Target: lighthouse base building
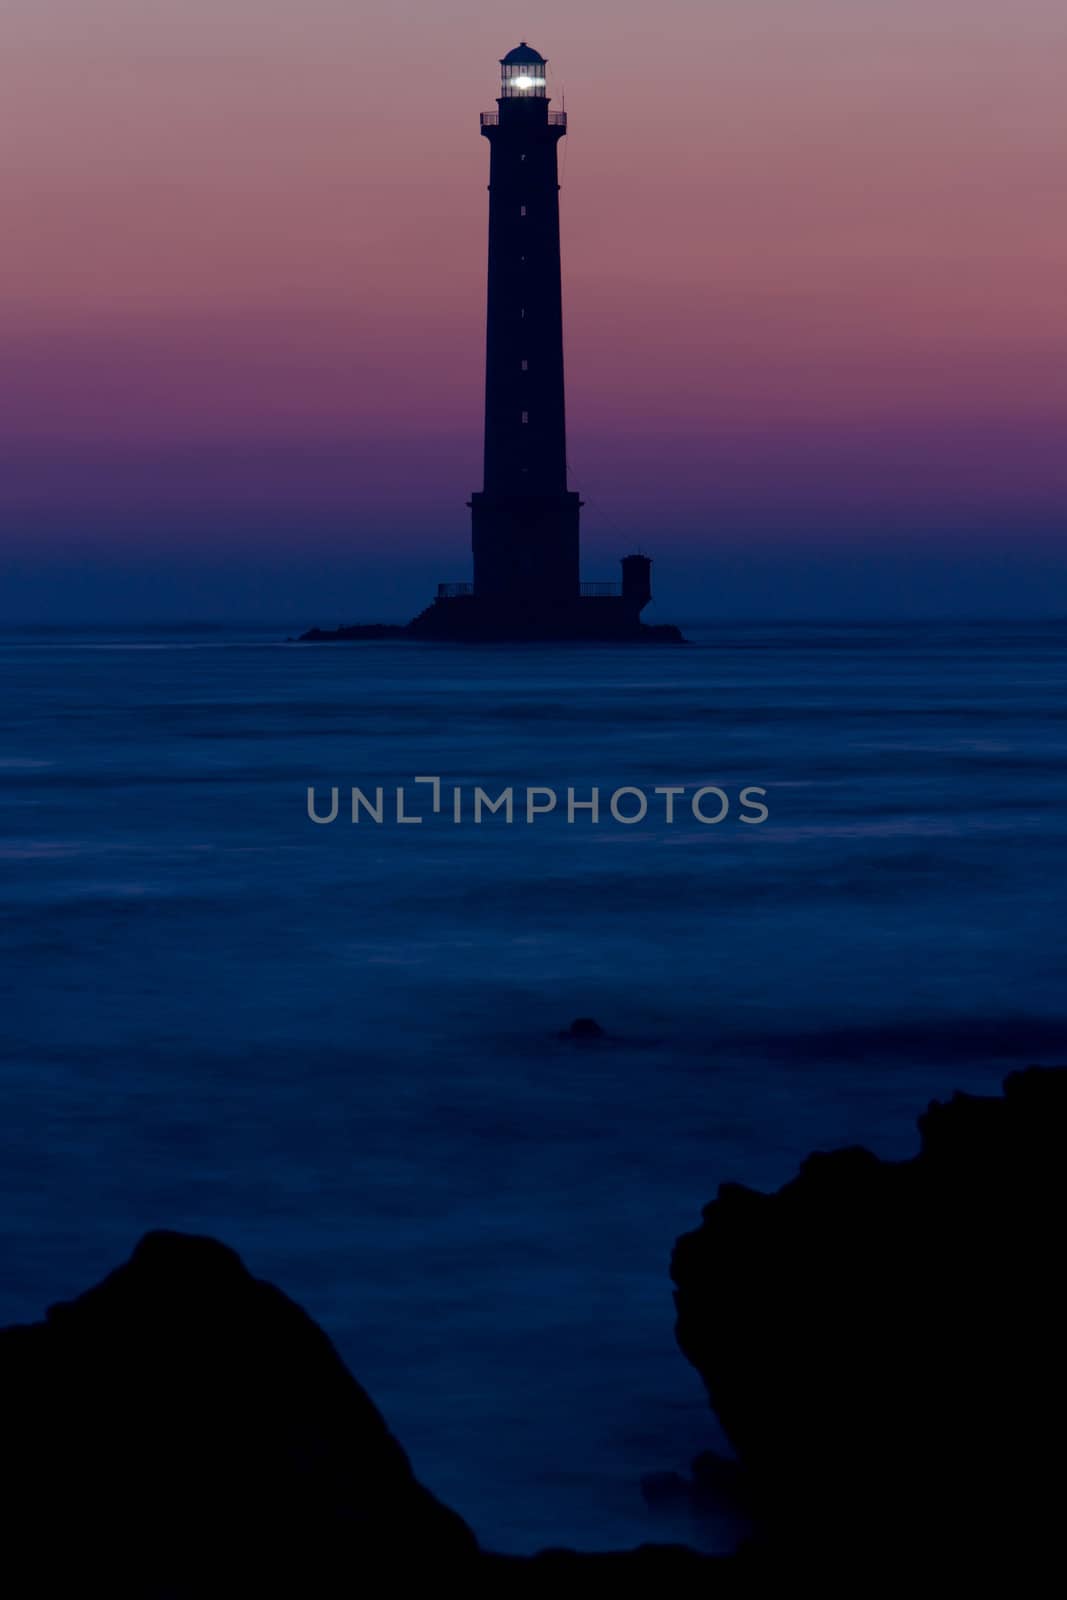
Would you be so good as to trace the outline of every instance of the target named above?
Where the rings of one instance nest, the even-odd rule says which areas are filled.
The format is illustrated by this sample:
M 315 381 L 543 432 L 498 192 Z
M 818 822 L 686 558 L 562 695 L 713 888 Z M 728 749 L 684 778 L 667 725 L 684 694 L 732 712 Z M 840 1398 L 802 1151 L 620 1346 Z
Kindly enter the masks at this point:
M 641 613 L 650 600 L 650 559 L 637 553 L 622 559 L 622 583 L 575 583 L 571 591 L 539 592 L 537 584 L 508 594 L 484 595 L 472 584 L 441 584 L 436 599 L 404 630 L 417 637 L 449 639 L 556 639 L 618 640 L 644 638 L 677 641 L 681 636 L 673 625 L 652 626 L 641 622 Z
M 643 553 L 623 557 L 620 582 L 581 582 L 579 552 L 580 496 L 569 487 L 567 473 L 557 148 L 567 129 L 566 112 L 550 110 L 545 58 L 523 42 L 502 59 L 497 111 L 481 115 L 481 132 L 490 145 L 488 278 L 486 333 L 484 472 L 482 487 L 471 495 L 473 582 L 440 583 L 435 600 L 405 628 L 363 624 L 306 634 L 305 639 L 351 639 L 400 634 L 429 639 L 474 640 L 576 639 L 680 641 L 680 632 L 671 625 L 648 626 L 640 618 L 651 597 L 651 560 Z

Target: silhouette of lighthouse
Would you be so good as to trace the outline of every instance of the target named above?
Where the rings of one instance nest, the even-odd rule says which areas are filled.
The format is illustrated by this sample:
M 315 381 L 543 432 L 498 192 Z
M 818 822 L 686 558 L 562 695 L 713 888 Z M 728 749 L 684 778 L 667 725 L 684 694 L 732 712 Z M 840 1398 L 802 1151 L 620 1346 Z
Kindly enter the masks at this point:
M 484 486 L 471 500 L 475 596 L 528 614 L 575 603 L 579 597 L 579 496 L 567 487 L 557 148 L 566 131 L 566 113 L 549 110 L 545 57 L 524 42 L 501 59 L 502 79 L 497 113 L 482 113 L 480 130 L 490 143 L 488 280 L 486 343 Z
M 651 560 L 638 552 L 622 558 L 622 582 L 581 582 L 579 563 L 579 495 L 568 488 L 566 444 L 557 148 L 567 129 L 566 113 L 550 110 L 545 57 L 523 42 L 502 58 L 498 111 L 481 115 L 481 131 L 490 144 L 489 227 L 483 487 L 471 496 L 473 582 L 439 582 L 435 600 L 407 624 L 354 623 L 327 630 L 311 628 L 304 640 L 363 640 L 398 636 L 453 641 L 650 640 L 678 643 L 683 638 L 675 625 L 642 623 L 640 614 L 651 598 Z

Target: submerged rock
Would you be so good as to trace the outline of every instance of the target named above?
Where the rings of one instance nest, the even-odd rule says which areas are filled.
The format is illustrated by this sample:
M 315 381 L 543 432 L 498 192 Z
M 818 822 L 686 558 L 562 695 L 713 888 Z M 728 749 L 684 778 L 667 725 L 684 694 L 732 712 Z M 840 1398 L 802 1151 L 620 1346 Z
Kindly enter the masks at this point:
M 970 1559 L 980 1568 L 1064 1562 L 1059 1546 L 1062 1470 L 1048 1465 L 1047 1447 L 1059 1449 L 1067 1416 L 1064 1375 L 1067 1328 L 1062 1299 L 1063 1222 L 1067 1172 L 1067 1069 L 1030 1069 L 1009 1076 L 1001 1099 L 958 1095 L 920 1118 L 921 1150 L 911 1161 L 886 1162 L 861 1149 L 815 1155 L 773 1196 L 725 1184 L 697 1230 L 678 1240 L 673 1259 L 679 1345 L 703 1377 L 713 1407 L 744 1467 L 761 1514 L 763 1547 L 806 1566 L 930 1568 L 931 1561 L 959 1571 Z
M 407 624 L 368 623 L 345 625 L 332 629 L 311 628 L 290 642 L 346 642 L 371 641 L 411 637 Z
M 605 1038 L 605 1031 L 596 1020 L 588 1017 L 574 1019 L 566 1031 L 561 1037 L 583 1041 Z

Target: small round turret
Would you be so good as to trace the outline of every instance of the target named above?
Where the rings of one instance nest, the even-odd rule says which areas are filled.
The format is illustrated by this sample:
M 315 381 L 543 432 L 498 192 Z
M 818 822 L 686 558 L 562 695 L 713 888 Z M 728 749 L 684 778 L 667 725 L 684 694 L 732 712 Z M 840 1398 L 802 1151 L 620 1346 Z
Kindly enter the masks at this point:
M 622 594 L 624 598 L 636 604 L 638 611 L 648 604 L 651 598 L 651 559 L 643 554 L 633 553 L 621 559 L 622 576 Z

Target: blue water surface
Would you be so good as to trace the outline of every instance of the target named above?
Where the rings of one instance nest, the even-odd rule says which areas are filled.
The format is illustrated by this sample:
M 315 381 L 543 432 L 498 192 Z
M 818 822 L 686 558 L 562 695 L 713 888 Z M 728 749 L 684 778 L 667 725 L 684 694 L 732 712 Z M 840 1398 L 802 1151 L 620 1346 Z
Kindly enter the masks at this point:
M 728 1514 L 700 1529 L 645 1509 L 641 1474 L 678 1468 L 719 1438 L 699 1381 L 673 1345 L 669 1254 L 723 1180 L 777 1186 L 807 1151 L 862 1141 L 891 1158 L 914 1152 L 916 1113 L 957 1087 L 990 1092 L 1013 1065 L 1066 1058 L 1062 887 L 1067 869 L 1067 624 L 691 627 L 688 647 L 469 647 L 398 642 L 316 647 L 284 642 L 295 627 L 12 630 L 1 636 L 0 849 L 3 918 L 0 1103 L 0 1321 L 31 1319 L 115 1266 L 149 1226 L 218 1234 L 320 1320 L 411 1454 L 417 1473 L 498 1549 L 601 1548 L 676 1537 L 727 1547 L 737 1530 Z M 474 786 L 516 790 L 517 818 L 469 819 Z M 722 787 L 732 807 L 719 825 L 696 822 L 688 802 L 703 784 Z M 387 821 L 348 821 L 351 786 L 383 790 Z M 606 801 L 624 785 L 651 797 L 643 822 L 615 822 Z M 316 826 L 307 816 L 307 787 L 341 790 L 338 821 Z M 602 792 L 602 820 L 565 818 L 566 788 Z M 577 1016 L 596 1017 L 610 1037 L 586 1048 L 556 1036 Z M 767 822 L 743 825 L 735 799 L 744 785 L 766 788 Z M 553 813 L 521 820 L 528 784 L 560 793 Z M 441 777 L 444 809 L 434 816 L 420 775 Z M 685 788 L 669 825 L 657 785 Z M 422 823 L 395 821 L 396 786 Z

